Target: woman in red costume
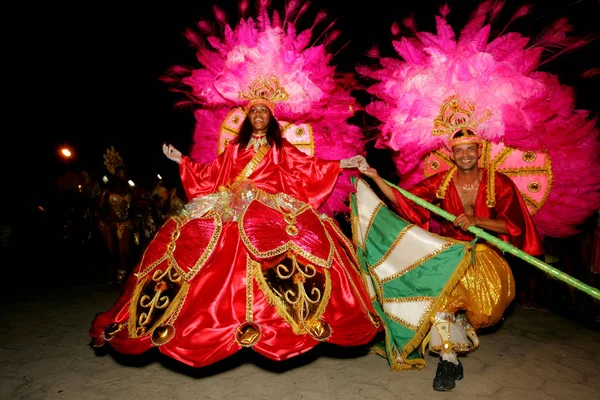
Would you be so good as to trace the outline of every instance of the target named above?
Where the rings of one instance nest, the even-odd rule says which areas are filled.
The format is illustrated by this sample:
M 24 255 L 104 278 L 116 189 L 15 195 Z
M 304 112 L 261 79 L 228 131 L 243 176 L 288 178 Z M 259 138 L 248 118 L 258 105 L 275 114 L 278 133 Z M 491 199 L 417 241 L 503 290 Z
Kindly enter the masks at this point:
M 228 357 L 246 346 L 273 360 L 284 360 L 307 351 L 322 342 L 343 346 L 367 345 L 382 328 L 374 311 L 360 274 L 353 247 L 333 219 L 316 211 L 333 189 L 338 176 L 344 168 L 367 167 L 362 156 L 332 161 L 307 156 L 282 137 L 279 125 L 273 114 L 275 97 L 260 93 L 248 102 L 246 109 L 247 115 L 237 139 L 231 142 L 213 163 L 203 165 L 193 161 L 171 146 L 164 145 L 163 150 L 168 158 L 179 163 L 181 179 L 190 202 L 182 213 L 168 220 L 149 245 L 141 261 L 129 279 L 124 293 L 111 308 L 94 319 L 90 332 L 94 346 L 102 346 L 107 342 L 120 353 L 140 354 L 155 346 L 163 353 L 188 365 L 202 367 Z M 286 92 L 280 87 L 278 95 Z

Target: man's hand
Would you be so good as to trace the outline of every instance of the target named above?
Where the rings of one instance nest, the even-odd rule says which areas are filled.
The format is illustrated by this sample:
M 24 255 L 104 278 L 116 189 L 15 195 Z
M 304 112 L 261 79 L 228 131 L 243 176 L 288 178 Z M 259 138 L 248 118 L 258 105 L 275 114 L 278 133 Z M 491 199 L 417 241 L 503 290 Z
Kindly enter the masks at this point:
M 362 174 L 374 180 L 376 180 L 379 176 L 377 171 L 375 168 L 368 166 L 364 169 L 359 169 Z
M 163 152 L 169 159 L 178 163 L 179 164 L 181 163 L 182 155 L 182 153 L 171 145 L 163 144 Z
M 454 221 L 453 220 L 453 225 L 458 227 L 462 229 L 463 231 L 467 231 L 470 226 L 477 226 L 478 220 L 478 218 L 474 216 L 469 216 L 463 213 L 456 217 Z

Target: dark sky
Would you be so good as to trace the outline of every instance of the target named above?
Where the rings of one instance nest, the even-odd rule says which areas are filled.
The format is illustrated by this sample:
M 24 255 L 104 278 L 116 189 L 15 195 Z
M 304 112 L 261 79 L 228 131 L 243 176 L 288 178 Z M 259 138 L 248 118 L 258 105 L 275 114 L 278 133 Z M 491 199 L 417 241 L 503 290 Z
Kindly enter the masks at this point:
M 5 76 L 6 87 L 12 89 L 5 110 L 8 122 L 3 136 L 15 151 L 6 153 L 13 160 L 8 171 L 20 184 L 26 176 L 39 190 L 30 188 L 32 196 L 40 195 L 59 174 L 83 168 L 91 172 L 103 172 L 102 155 L 113 144 L 138 179 L 149 179 L 159 173 L 173 180 L 177 175 L 176 166 L 161 155 L 161 142 L 172 142 L 185 152 L 190 143 L 194 123 L 191 112 L 172 109 L 177 97 L 158 79 L 173 63 L 198 66 L 182 32 L 202 17 L 210 14 L 211 1 L 128 1 L 44 2 L 23 4 L 4 17 L 12 23 L 7 42 L 8 53 L 3 64 L 9 71 Z M 313 1 L 312 11 L 325 8 L 331 17 L 339 17 L 337 26 L 343 30 L 338 45 L 350 41 L 334 60 L 342 69 L 351 70 L 356 63 L 363 61 L 365 51 L 371 44 L 381 44 L 384 52 L 391 50 L 389 29 L 392 23 L 413 13 L 421 30 L 433 30 L 434 15 L 442 2 L 425 0 L 411 1 L 370 0 L 353 7 L 348 1 Z M 529 19 L 517 26 L 522 33 L 536 33 L 559 16 L 568 16 L 578 32 L 591 33 L 596 29 L 600 6 L 598 0 L 581 0 L 547 1 L 535 0 L 537 5 Z M 579 106 L 596 111 L 600 109 L 598 101 L 599 78 L 584 80 L 578 76 L 587 69 L 600 66 L 596 58 L 599 46 L 595 43 L 546 67 L 550 72 L 559 73 L 564 83 L 576 86 Z M 453 9 L 448 20 L 457 30 L 478 1 L 456 0 L 448 2 Z M 76 158 L 67 165 L 58 156 L 57 148 L 65 143 L 76 150 Z M 236 0 L 222 2 L 230 10 L 235 10 Z M 514 10 L 519 1 L 508 1 L 506 10 Z M 18 172 L 25 166 L 31 166 L 35 172 Z M 230 21 L 238 20 L 234 12 L 229 12 Z M 273 1 L 276 7 L 283 2 Z

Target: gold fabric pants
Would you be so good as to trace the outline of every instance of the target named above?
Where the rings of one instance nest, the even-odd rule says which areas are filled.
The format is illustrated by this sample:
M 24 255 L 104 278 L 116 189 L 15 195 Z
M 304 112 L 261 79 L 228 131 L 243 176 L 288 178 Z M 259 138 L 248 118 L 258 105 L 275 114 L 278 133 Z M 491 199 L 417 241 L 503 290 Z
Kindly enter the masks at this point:
M 455 313 L 460 310 L 464 310 L 471 325 L 476 329 L 492 326 L 500 320 L 505 310 L 515 297 L 515 281 L 510 267 L 498 249 L 486 244 L 476 244 L 474 250 L 475 265 L 471 263 L 471 254 L 467 255 L 463 261 L 472 264 L 467 267 L 463 276 L 449 294 L 440 302 L 441 306 L 438 311 Z

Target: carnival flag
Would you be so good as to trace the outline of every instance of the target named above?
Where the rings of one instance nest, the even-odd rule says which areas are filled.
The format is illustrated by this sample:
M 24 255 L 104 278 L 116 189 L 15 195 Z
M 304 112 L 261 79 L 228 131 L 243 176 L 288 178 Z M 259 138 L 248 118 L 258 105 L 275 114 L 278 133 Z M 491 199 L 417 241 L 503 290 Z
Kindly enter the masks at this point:
M 352 178 L 356 191 L 350 195 L 352 223 L 352 233 L 364 280 L 367 284 L 374 307 L 384 324 L 386 333 L 384 342 L 375 346 L 374 350 L 377 354 L 386 357 L 393 370 L 398 370 L 424 367 L 425 363 L 420 345 L 427 338 L 431 325 L 431 318 L 435 312 L 438 300 L 453 288 L 470 262 L 470 253 L 467 244 L 431 233 L 402 219 L 394 212 L 390 210 L 364 180 L 357 178 Z

